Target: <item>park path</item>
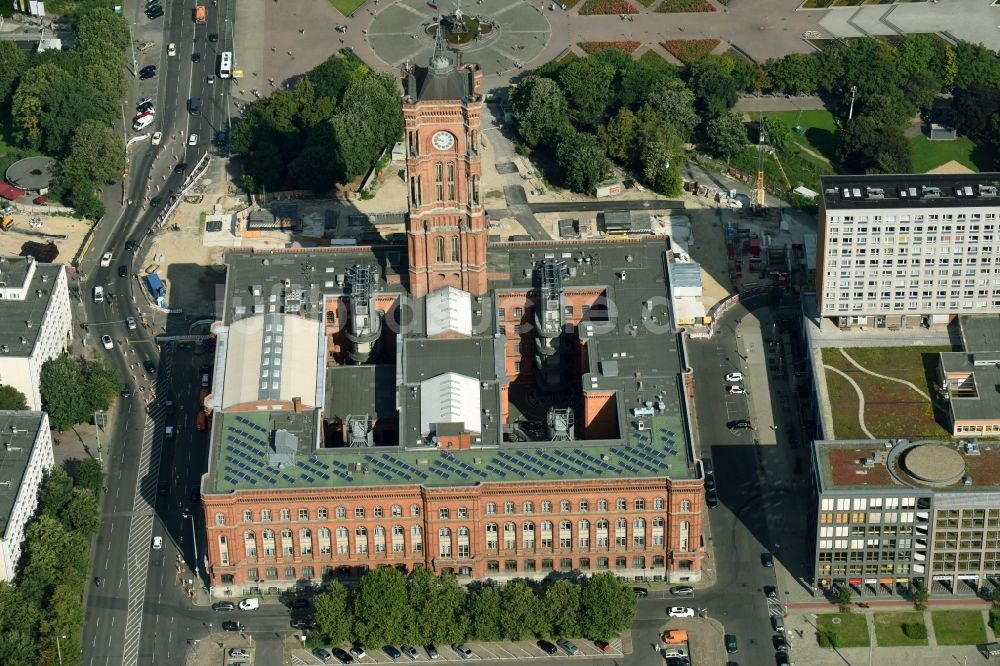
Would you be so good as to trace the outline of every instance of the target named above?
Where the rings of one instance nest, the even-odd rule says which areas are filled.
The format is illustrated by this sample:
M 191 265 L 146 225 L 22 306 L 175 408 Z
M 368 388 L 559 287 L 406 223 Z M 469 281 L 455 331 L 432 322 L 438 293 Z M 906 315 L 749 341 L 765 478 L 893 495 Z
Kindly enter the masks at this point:
M 842 348 L 839 350 L 845 359 L 861 372 L 878 378 L 902 384 L 909 387 L 920 395 L 929 402 L 931 402 L 930 396 L 925 392 L 909 381 L 877 373 L 864 367 L 857 362 Z
M 858 420 L 860 428 L 869 439 L 876 439 L 872 433 L 867 428 L 864 415 L 865 405 L 865 398 L 862 390 L 855 380 L 846 373 L 839 369 L 829 365 L 824 365 L 825 369 L 833 372 L 841 376 L 851 384 L 857 395 L 859 403 L 858 410 Z M 829 439 L 833 439 L 837 436 L 835 432 L 829 435 Z

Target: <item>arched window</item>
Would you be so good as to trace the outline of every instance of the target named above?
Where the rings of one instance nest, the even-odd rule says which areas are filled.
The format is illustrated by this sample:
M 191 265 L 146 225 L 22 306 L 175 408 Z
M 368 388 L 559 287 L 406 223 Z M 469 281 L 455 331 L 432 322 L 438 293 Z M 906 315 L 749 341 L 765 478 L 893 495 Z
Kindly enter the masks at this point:
M 535 545 L 535 524 L 529 521 L 522 524 L 522 547 L 525 549 L 534 549 Z
M 367 553 L 368 551 L 367 529 L 363 526 L 358 526 L 355 531 L 355 547 L 357 553 Z
M 458 236 L 453 236 L 451 240 L 452 240 L 451 254 L 451 261 L 456 262 L 460 261 L 459 240 Z
M 633 521 L 633 546 L 638 547 L 645 547 L 645 530 L 646 522 L 643 518 L 638 518 Z
M 654 510 L 662 510 L 664 507 L 664 501 L 662 497 L 658 497 L 653 499 L 653 506 Z
M 507 522 L 504 526 L 504 549 L 516 549 L 516 525 L 512 522 Z
M 443 167 L 442 163 L 438 162 L 435 165 L 436 200 L 440 201 L 443 200 Z
M 255 535 L 254 531 L 250 530 L 246 530 L 244 533 L 244 549 L 247 557 L 253 558 L 257 558 L 257 549 Z
M 568 520 L 560 521 L 559 536 L 559 540 L 560 548 L 572 548 L 572 533 L 571 522 Z
M 680 511 L 685 512 L 691 512 L 691 500 L 681 500 L 680 505 Z
M 402 510 L 400 505 L 393 505 L 391 509 L 392 515 L 394 517 L 401 517 L 402 513 Z
M 544 548 L 552 548 L 553 542 L 553 524 L 549 521 L 542 521 L 540 526 L 541 530 L 541 546 Z
M 523 503 L 523 513 L 533 513 L 533 502 L 528 501 Z
M 445 243 L 444 238 L 439 236 L 436 240 L 436 257 L 438 262 L 445 262 Z
M 281 545 L 283 556 L 293 556 L 292 530 L 286 528 L 281 531 Z
M 411 505 L 411 517 L 419 517 L 420 515 L 420 509 L 419 505 L 415 504 Z
M 439 556 L 442 557 L 450 558 L 452 554 L 451 530 L 448 528 L 441 528 L 439 531 Z
M 307 528 L 299 529 L 299 543 L 300 553 L 303 555 L 311 555 L 312 551 L 311 530 Z
M 486 514 L 491 515 L 496 514 L 496 504 L 492 502 L 490 502 L 486 504 Z
M 578 543 L 580 548 L 590 548 L 590 524 L 588 520 L 580 520 L 578 523 Z
M 625 499 L 621 498 L 619 498 L 616 503 L 617 509 L 617 510 L 622 511 L 626 510 L 626 508 L 627 504 Z
M 450 163 L 447 165 L 448 183 L 448 200 L 455 200 L 455 167 L 454 163 Z

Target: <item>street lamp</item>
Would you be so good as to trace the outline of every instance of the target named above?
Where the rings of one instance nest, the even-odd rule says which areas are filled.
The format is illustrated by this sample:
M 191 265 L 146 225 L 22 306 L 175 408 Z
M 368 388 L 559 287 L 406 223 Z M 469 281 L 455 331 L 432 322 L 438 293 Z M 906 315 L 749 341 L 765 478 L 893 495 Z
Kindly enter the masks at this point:
M 60 666 L 63 664 L 62 659 L 61 653 L 60 638 L 65 639 L 68 637 L 65 635 L 59 636 L 61 635 L 56 635 L 57 650 L 59 662 Z
M 848 120 L 851 121 L 853 116 L 853 108 L 855 99 L 855 95 L 857 91 L 857 85 L 852 85 L 850 89 L 851 93 L 851 101 L 849 111 L 849 115 Z
M 194 517 L 193 512 L 189 516 L 191 523 L 191 527 L 193 543 L 194 567 L 195 578 L 200 580 L 199 578 L 198 555 Z

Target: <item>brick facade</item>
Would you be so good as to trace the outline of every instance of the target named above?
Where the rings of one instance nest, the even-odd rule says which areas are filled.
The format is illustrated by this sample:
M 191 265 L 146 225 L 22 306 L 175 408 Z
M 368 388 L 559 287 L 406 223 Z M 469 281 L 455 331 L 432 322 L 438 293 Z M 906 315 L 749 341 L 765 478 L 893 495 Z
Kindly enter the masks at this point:
M 490 483 L 472 487 L 387 486 L 358 489 L 245 492 L 227 496 L 205 496 L 209 566 L 214 596 L 276 591 L 300 584 L 318 584 L 325 575 L 353 576 L 372 566 L 396 566 L 408 571 L 427 566 L 439 572 L 449 568 L 465 581 L 482 578 L 544 577 L 553 571 L 613 571 L 627 579 L 690 582 L 701 578 L 702 482 L 661 479 L 631 479 L 627 485 L 597 481 L 513 483 Z

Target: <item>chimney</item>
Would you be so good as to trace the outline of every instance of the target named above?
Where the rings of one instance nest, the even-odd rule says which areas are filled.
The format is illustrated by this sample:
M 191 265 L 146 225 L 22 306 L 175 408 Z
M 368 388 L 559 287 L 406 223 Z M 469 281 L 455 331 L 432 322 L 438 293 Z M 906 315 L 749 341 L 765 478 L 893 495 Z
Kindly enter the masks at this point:
M 296 413 L 301 413 L 302 409 L 301 398 L 299 397 L 292 397 L 293 411 Z

